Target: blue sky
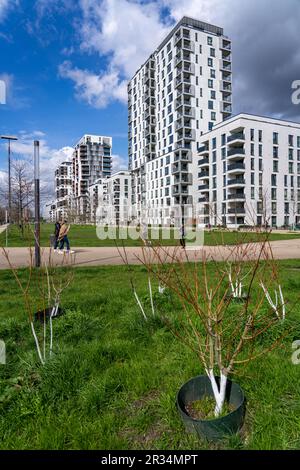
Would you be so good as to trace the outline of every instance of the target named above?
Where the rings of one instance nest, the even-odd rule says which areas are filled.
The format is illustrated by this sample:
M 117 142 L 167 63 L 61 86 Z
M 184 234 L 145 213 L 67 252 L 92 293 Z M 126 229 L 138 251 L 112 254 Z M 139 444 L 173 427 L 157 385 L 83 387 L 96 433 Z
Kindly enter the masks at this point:
M 233 42 L 234 90 L 234 113 L 242 111 L 300 121 L 300 108 L 291 104 L 291 82 L 300 78 L 300 41 L 299 36 L 300 4 L 297 0 L 202 0 L 73 0 L 0 0 L 0 79 L 6 81 L 8 90 L 7 105 L 0 105 L 0 133 L 17 134 L 21 140 L 14 146 L 15 156 L 31 158 L 32 142 L 35 138 L 41 139 L 42 167 L 43 178 L 49 183 L 49 188 L 53 186 L 53 172 L 56 165 L 70 155 L 70 148 L 85 132 L 113 136 L 114 169 L 127 166 L 127 128 L 126 83 L 140 65 L 179 19 L 185 14 L 224 27 L 225 34 L 231 37 Z M 0 143 L 0 173 L 6 170 L 6 148 Z

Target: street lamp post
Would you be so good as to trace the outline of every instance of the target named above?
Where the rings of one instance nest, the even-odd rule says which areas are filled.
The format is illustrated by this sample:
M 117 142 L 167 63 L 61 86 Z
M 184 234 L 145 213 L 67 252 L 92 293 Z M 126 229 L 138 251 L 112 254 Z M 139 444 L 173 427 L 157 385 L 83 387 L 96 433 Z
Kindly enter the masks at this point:
M 40 244 L 40 179 L 39 156 L 39 141 L 34 141 L 34 179 L 35 201 L 35 231 L 34 229 L 35 237 L 35 267 L 40 267 L 41 263 Z
M 15 141 L 19 139 L 18 138 L 14 136 L 9 136 L 3 135 L 2 134 L 1 139 L 9 141 L 8 142 L 8 187 L 9 185 L 8 192 L 8 222 L 10 223 L 12 222 L 11 203 L 11 141 Z

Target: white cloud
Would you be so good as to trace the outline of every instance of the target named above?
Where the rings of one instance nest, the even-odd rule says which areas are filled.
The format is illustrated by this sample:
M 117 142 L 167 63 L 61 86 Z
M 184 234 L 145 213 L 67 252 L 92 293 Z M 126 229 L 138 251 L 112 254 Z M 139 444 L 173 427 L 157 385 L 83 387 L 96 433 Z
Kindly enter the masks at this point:
M 0 21 L 2 21 L 5 17 L 8 11 L 14 7 L 17 7 L 18 3 L 19 3 L 18 0 L 0 0 Z
M 121 170 L 127 170 L 128 168 L 128 164 L 127 159 L 124 158 L 118 155 L 112 155 L 112 173 L 115 173 Z
M 65 61 L 59 68 L 59 72 L 62 77 L 71 79 L 75 84 L 75 88 L 77 97 L 85 101 L 89 104 L 97 108 L 104 108 L 112 100 L 127 102 L 127 81 L 120 81 L 119 76 L 117 71 L 111 71 L 100 75 L 94 74 L 86 70 L 82 70 L 75 67 L 73 68 L 71 63 L 69 61 Z
M 33 163 L 33 154 L 34 148 L 33 144 L 34 140 L 39 140 L 40 144 L 40 172 L 41 186 L 43 189 L 43 193 L 51 199 L 54 195 L 54 173 L 57 166 L 64 161 L 70 161 L 74 149 L 70 147 L 64 147 L 60 149 L 51 148 L 47 142 L 45 134 L 38 130 L 30 133 L 24 131 L 20 131 L 18 137 L 20 139 L 12 144 L 12 158 L 24 160 L 28 162 L 32 167 Z M 3 149 L 6 144 L 2 144 Z M 2 175 L 5 174 L 2 170 Z
M 64 62 L 60 68 L 60 75 L 74 81 L 75 85 L 76 95 L 91 105 L 99 108 L 107 106 L 112 100 L 127 102 L 127 82 L 169 31 L 170 27 L 162 22 L 160 16 L 160 2 L 153 1 L 141 4 L 137 1 L 123 0 L 79 0 L 82 11 L 82 18 L 80 22 L 80 47 L 83 53 L 94 53 L 107 57 L 107 67 L 100 72 L 84 70 L 73 67 L 70 62 Z

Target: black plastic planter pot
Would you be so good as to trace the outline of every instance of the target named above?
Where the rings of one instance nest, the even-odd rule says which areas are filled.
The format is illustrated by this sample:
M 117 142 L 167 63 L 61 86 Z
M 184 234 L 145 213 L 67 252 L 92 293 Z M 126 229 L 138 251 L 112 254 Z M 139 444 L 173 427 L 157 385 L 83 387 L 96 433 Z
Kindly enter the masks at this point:
M 39 311 L 34 314 L 34 317 L 35 321 L 39 321 L 43 323 L 44 321 L 44 319 L 46 319 L 46 323 L 49 319 L 52 311 L 52 307 L 50 307 L 43 310 Z M 59 317 L 63 315 L 64 312 L 59 306 L 56 315 L 51 316 L 53 319 Z
M 234 410 L 226 416 L 210 420 L 201 420 L 193 419 L 188 413 L 186 407 L 189 403 L 196 401 L 208 396 L 213 397 L 213 392 L 209 378 L 206 376 L 199 376 L 190 380 L 182 386 L 177 395 L 177 406 L 182 419 L 187 431 L 192 433 L 196 433 L 199 437 L 204 438 L 210 441 L 218 441 L 224 438 L 237 433 L 243 425 L 246 407 L 244 394 L 241 388 L 236 384 L 228 380 L 226 392 L 226 399 L 229 404 L 233 406 Z M 220 380 L 217 378 L 217 382 Z

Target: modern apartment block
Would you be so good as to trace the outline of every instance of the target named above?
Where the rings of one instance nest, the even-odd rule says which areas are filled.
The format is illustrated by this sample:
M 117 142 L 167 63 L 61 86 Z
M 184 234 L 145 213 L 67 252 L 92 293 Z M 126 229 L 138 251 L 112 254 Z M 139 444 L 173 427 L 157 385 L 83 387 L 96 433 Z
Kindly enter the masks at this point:
M 70 209 L 72 196 L 72 162 L 62 162 L 58 167 L 55 172 L 55 193 L 56 197 L 55 204 L 55 220 L 62 220 L 68 217 Z
M 224 225 L 235 228 L 240 226 L 267 225 L 274 227 L 282 227 L 300 223 L 300 124 L 276 119 L 244 114 L 240 114 L 216 125 L 212 131 L 203 135 L 201 139 L 198 151 L 198 199 L 201 225 Z
M 72 161 L 72 189 L 73 193 L 72 204 L 72 209 L 77 215 L 77 220 L 85 222 L 91 219 L 89 201 L 89 186 L 94 184 L 99 178 L 108 178 L 111 174 L 112 159 L 111 155 L 112 147 L 112 138 L 108 137 L 92 135 L 84 135 L 76 145 L 74 151 Z
M 126 224 L 130 217 L 129 208 L 131 204 L 131 173 L 125 169 L 114 174 L 109 178 L 104 178 L 97 180 L 94 184 L 89 187 L 89 195 L 91 211 L 91 221 L 94 223 L 101 222 L 109 217 L 111 224 Z M 97 212 L 98 209 L 104 209 L 99 211 Z
M 196 180 L 197 164 L 196 151 L 202 134 L 212 129 L 214 124 L 230 117 L 232 111 L 231 40 L 225 36 L 222 28 L 184 16 L 165 39 L 136 73 L 128 85 L 129 167 L 132 173 L 132 203 L 137 206 L 137 212 L 141 204 L 153 207 L 191 204 L 196 198 Z

